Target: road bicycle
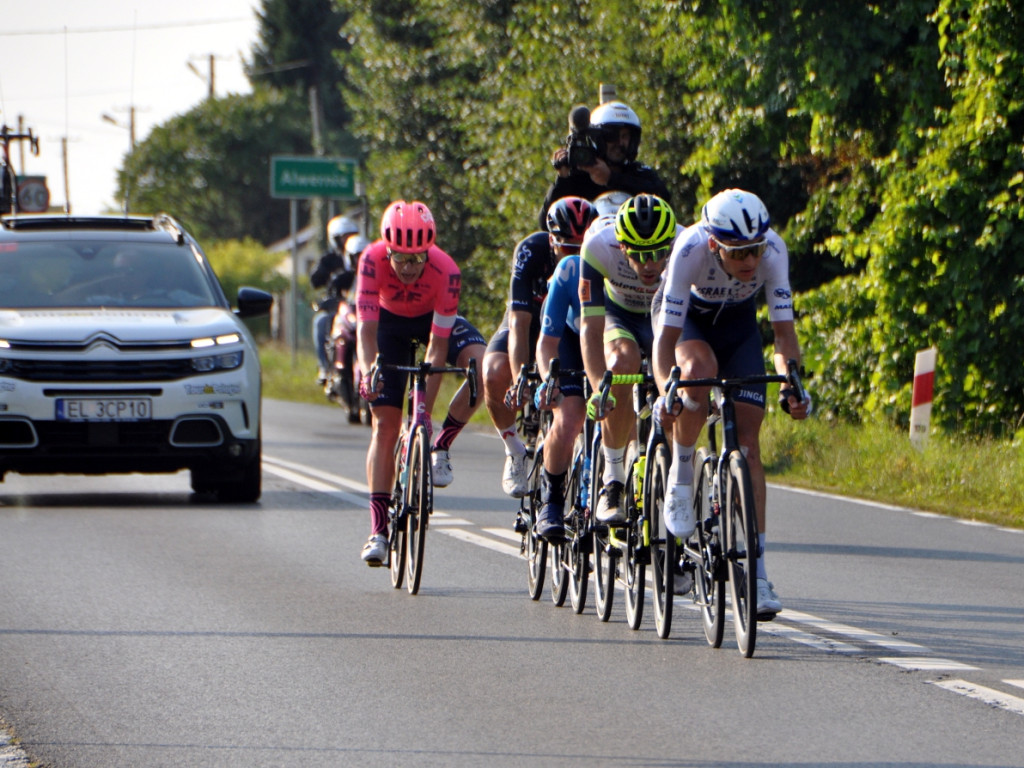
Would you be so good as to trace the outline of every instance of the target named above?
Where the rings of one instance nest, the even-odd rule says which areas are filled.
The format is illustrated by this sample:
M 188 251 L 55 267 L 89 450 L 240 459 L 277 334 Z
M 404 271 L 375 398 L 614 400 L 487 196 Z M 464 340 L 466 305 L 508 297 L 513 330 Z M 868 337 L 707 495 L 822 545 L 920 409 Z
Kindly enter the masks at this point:
M 388 514 L 389 524 L 388 564 L 393 588 L 400 589 L 405 579 L 409 594 L 417 595 L 421 581 L 426 531 L 433 508 L 433 487 L 430 448 L 430 415 L 426 409 L 426 383 L 428 375 L 459 374 L 464 376 L 469 386 L 471 407 L 477 400 L 476 360 L 471 358 L 467 367 L 433 366 L 427 362 L 407 366 L 379 362 L 379 355 L 372 368 L 371 389 L 377 389 L 383 372 L 396 372 L 409 375 L 410 383 L 406 419 L 395 449 L 395 482 Z
M 531 394 L 534 385 L 541 380 L 535 366 L 524 366 L 518 376 L 515 391 L 516 402 L 524 403 L 516 415 L 516 428 L 526 448 L 528 475 L 528 493 L 521 498 L 514 529 L 522 536 L 520 551 L 528 566 L 528 593 L 532 600 L 538 600 L 542 594 L 548 556 L 548 541 L 536 534 L 536 521 L 540 506 L 543 459 L 543 436 L 551 422 L 551 412 L 535 408 Z
M 566 511 L 564 518 L 566 533 L 564 542 L 557 547 L 558 569 L 567 575 L 569 600 L 575 613 L 580 614 L 585 610 L 591 568 L 590 556 L 593 548 L 593 514 L 592 501 L 596 496 L 603 471 L 603 459 L 600 422 L 588 418 L 584 423 L 583 431 L 574 442 L 573 453 L 566 481 Z M 584 375 L 584 399 L 588 399 L 590 395 L 589 384 Z
M 593 537 L 596 612 L 602 621 L 609 621 L 614 599 L 614 587 L 617 576 L 621 576 L 625 590 L 627 624 L 635 631 L 641 626 L 644 607 L 647 566 L 650 562 L 650 517 L 646 510 L 644 489 L 648 473 L 647 469 L 648 443 L 652 438 L 652 409 L 659 392 L 645 360 L 642 371 L 636 374 L 616 374 L 606 371 L 600 385 L 596 413 L 598 419 L 603 418 L 611 386 L 632 384 L 633 408 L 636 418 L 636 445 L 628 453 L 632 458 L 626 462 L 628 468 L 622 502 L 626 510 L 626 520 L 619 524 L 595 524 Z
M 744 387 L 772 383 L 785 383 L 797 394 L 803 391 L 795 361 L 788 361 L 788 374 L 759 375 L 733 378 L 708 378 L 679 381 L 681 387 L 711 387 L 711 409 L 706 423 L 707 445 L 698 451 L 695 464 L 694 501 L 698 524 L 693 535 L 685 543 L 668 536 L 664 574 L 665 590 L 670 600 L 674 568 L 667 567 L 681 559 L 694 568 L 694 600 L 700 611 L 706 639 L 712 647 L 719 648 L 723 640 L 726 606 L 725 583 L 729 582 L 730 604 L 738 648 L 748 659 L 755 653 L 757 621 L 770 621 L 775 615 L 757 615 L 756 575 L 759 552 L 757 520 L 752 483 L 748 465 L 738 442 L 735 417 L 735 394 Z M 671 463 L 671 452 L 666 452 L 665 460 Z M 666 487 L 663 482 L 660 505 Z

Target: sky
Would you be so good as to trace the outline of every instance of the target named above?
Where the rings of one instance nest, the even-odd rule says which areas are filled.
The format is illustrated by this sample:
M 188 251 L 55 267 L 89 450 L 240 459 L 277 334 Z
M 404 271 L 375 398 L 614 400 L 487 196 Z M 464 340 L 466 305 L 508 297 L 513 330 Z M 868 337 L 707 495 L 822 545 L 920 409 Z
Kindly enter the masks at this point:
M 258 36 L 257 10 L 261 0 L 176 0 L 166 3 L 149 0 L 0 0 L 0 122 L 17 131 L 21 115 L 24 130 L 31 129 L 39 141 L 39 156 L 33 156 L 26 143 L 22 165 L 20 148 L 12 143 L 11 156 L 17 175 L 46 176 L 51 206 L 62 208 L 69 201 L 72 213 L 89 214 L 121 209 L 123 204 L 116 199 L 116 174 L 130 145 L 130 116 L 134 105 L 136 143 L 141 143 L 155 126 L 200 104 L 208 95 L 212 54 L 215 95 L 250 93 L 242 62 L 251 58 L 251 49 Z M 64 143 L 67 147 L 67 179 L 64 170 Z

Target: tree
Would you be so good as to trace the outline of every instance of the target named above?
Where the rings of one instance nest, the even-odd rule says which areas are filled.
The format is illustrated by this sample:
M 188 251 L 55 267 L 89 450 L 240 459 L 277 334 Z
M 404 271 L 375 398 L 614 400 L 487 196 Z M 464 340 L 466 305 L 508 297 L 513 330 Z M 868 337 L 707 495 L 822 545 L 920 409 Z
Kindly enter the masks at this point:
M 154 128 L 129 156 L 118 177 L 118 195 L 123 197 L 128 189 L 132 209 L 150 212 L 166 211 L 182 221 L 200 240 L 253 238 L 269 243 L 289 233 L 289 206 L 269 197 L 270 157 L 275 154 L 309 154 L 307 115 L 282 93 L 261 91 L 245 96 L 236 95 L 205 101 L 190 111 Z

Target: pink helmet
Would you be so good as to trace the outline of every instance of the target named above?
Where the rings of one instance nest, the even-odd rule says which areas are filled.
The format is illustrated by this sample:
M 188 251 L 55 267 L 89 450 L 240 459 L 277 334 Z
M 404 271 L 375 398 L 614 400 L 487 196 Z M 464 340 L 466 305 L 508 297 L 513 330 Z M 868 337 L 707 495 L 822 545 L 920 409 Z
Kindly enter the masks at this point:
M 426 251 L 436 242 L 436 229 L 432 213 L 424 203 L 417 201 L 407 202 L 403 200 L 396 200 L 390 204 L 383 214 L 381 222 L 381 235 L 391 250 L 401 253 L 414 253 Z

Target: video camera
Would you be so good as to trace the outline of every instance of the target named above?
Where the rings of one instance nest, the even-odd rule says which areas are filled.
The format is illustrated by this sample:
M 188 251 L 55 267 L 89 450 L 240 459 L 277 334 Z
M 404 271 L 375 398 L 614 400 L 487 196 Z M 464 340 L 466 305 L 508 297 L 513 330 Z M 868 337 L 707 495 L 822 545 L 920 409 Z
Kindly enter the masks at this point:
M 564 157 L 560 157 L 552 163 L 555 169 L 567 167 L 573 170 L 593 164 L 597 158 L 602 157 L 601 147 L 597 140 L 598 132 L 590 126 L 590 110 L 585 106 L 578 106 L 573 108 L 569 114 L 569 126 L 570 132 L 566 140 L 566 152 Z

